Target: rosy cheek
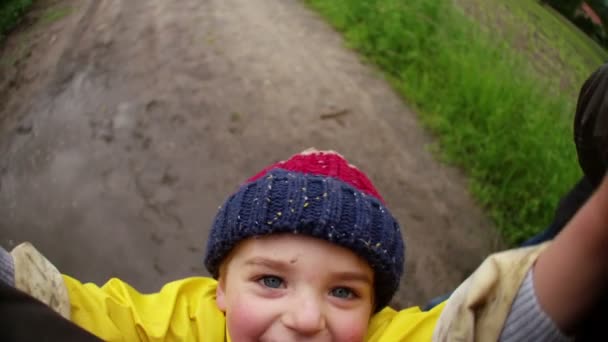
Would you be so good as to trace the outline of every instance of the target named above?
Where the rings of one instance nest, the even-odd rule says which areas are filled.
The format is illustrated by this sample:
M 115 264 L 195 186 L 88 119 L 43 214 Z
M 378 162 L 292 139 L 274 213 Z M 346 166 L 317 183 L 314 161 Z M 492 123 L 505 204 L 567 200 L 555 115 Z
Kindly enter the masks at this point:
M 227 307 L 227 324 L 228 330 L 233 341 L 253 341 L 263 334 L 272 323 L 272 315 L 265 310 L 266 306 L 252 298 L 239 297 Z
M 332 333 L 334 340 L 340 341 L 359 342 L 364 340 L 367 330 L 368 321 L 367 317 L 361 319 L 354 317 L 351 320 L 346 317 L 340 317 L 344 318 L 334 322 L 332 329 Z
M 344 331 L 344 335 L 339 336 L 336 340 L 342 341 L 357 342 L 364 341 L 365 336 L 366 332 L 366 328 L 364 326 L 363 328 L 357 327 L 350 327 L 352 328 Z

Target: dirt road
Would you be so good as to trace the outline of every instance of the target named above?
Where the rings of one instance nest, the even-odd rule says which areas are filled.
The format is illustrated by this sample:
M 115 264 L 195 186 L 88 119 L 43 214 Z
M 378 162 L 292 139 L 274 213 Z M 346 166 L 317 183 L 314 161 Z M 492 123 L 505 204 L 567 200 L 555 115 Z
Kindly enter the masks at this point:
M 2 71 L 4 84 L 0 146 L 0 245 L 8 247 L 29 239 L 64 272 L 82 280 L 100 282 L 117 275 L 144 291 L 154 290 L 167 281 L 191 275 L 205 274 L 202 265 L 205 238 L 216 209 L 236 186 L 264 166 L 306 148 L 335 149 L 367 171 L 402 224 L 407 246 L 407 272 L 395 305 L 418 304 L 457 285 L 497 244 L 497 234 L 468 195 L 466 182 L 458 171 L 437 163 L 427 148 L 434 141 L 421 129 L 414 113 L 390 88 L 377 71 L 361 62 L 356 54 L 344 47 L 340 36 L 299 1 L 271 0 L 94 0 L 46 2 L 46 6 L 70 6 L 71 14 L 53 23 L 39 23 L 10 37 L 2 57 L 12 54 L 23 40 L 33 49 Z

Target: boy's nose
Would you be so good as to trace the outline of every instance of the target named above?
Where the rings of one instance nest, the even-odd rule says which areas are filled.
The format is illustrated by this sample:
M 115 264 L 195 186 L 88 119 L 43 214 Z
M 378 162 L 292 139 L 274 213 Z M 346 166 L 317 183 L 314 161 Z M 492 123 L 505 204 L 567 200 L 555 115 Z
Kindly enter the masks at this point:
M 302 299 L 304 300 L 297 301 L 293 303 L 283 316 L 283 324 L 290 329 L 299 334 L 307 336 L 311 336 L 323 331 L 326 327 L 325 316 L 323 312 L 321 303 L 313 299 Z

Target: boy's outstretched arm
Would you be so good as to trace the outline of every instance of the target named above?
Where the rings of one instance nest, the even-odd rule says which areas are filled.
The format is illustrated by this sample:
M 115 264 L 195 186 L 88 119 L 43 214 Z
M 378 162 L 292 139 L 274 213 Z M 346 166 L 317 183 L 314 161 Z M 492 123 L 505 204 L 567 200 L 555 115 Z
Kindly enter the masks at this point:
M 535 291 L 540 305 L 559 327 L 563 331 L 567 333 L 575 332 L 578 326 L 608 287 L 608 177 L 605 177 L 598 189 L 585 205 L 574 217 L 552 243 L 539 257 L 534 266 L 533 274 Z
M 24 243 L 9 252 L 0 247 L 0 288 L 22 292 L 40 301 L 40 305 L 34 307 L 44 312 L 44 303 L 77 325 L 105 341 L 221 341 L 225 340 L 225 328 L 224 315 L 217 307 L 215 300 L 216 281 L 212 278 L 194 277 L 175 281 L 167 284 L 158 292 L 147 294 L 140 293 L 119 279 L 112 279 L 100 287 L 92 283 L 84 284 L 68 276 L 63 275 L 30 244 Z M 8 302 L 0 298 L 4 311 L 14 310 L 16 314 L 31 302 L 18 297 L 18 301 Z

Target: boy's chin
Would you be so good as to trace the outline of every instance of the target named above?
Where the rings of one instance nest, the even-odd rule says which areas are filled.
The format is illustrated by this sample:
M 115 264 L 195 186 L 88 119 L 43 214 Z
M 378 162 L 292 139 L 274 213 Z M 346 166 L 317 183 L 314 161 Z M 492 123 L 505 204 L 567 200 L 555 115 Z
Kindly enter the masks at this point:
M 277 327 L 273 327 L 264 332 L 259 336 L 245 336 L 236 334 L 232 340 L 234 342 L 300 342 L 304 341 L 309 342 L 341 342 L 339 341 L 334 341 L 327 331 L 318 334 L 314 336 L 301 336 L 286 328 Z
M 331 337 L 327 334 L 324 334 L 316 336 L 309 336 L 311 337 L 303 336 L 299 337 L 288 333 L 283 334 L 274 334 L 264 335 L 259 338 L 250 340 L 252 341 L 267 342 L 304 342 L 302 341 L 311 342 L 340 342 L 338 341 L 333 341 Z

